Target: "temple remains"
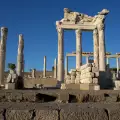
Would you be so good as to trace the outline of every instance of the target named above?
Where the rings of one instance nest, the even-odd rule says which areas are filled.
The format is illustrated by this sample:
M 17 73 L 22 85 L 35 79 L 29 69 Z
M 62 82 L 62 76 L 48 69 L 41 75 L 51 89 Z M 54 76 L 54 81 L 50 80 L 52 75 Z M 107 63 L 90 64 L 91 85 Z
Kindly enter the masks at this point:
M 34 68 L 31 69 L 30 73 L 26 75 L 24 71 L 25 64 L 24 55 L 24 39 L 22 34 L 19 35 L 18 50 L 16 69 L 10 68 L 10 70 L 8 74 L 8 77 L 4 77 L 5 62 L 6 56 L 6 45 L 8 29 L 4 27 L 1 28 L 0 54 L 0 85 L 4 87 L 5 86 L 7 86 L 6 89 L 18 89 L 15 87 L 16 83 L 19 88 L 22 80 L 23 84 L 23 87 L 26 88 L 35 88 L 54 87 L 58 87 L 62 89 L 71 89 L 90 90 L 111 89 L 120 89 L 120 85 L 119 64 L 120 53 L 116 53 L 114 56 L 110 52 L 106 52 L 105 39 L 105 21 L 106 17 L 110 10 L 104 9 L 100 12 L 99 12 L 94 16 L 89 16 L 85 14 L 73 11 L 67 8 L 64 8 L 64 18 L 58 21 L 56 21 L 56 25 L 58 36 L 58 58 L 55 57 L 54 61 L 53 62 L 52 72 L 48 75 L 47 66 L 47 56 L 44 56 L 43 63 L 43 70 L 41 74 L 38 74 L 38 71 Z M 76 40 L 76 51 L 71 53 L 67 53 L 64 59 L 64 30 L 75 30 Z M 85 31 L 92 31 L 93 33 L 93 52 L 83 52 L 82 49 L 82 32 Z M 75 56 L 76 58 L 76 68 L 72 69 L 68 72 L 68 57 L 72 57 Z M 110 69 L 109 60 L 111 58 L 115 58 L 116 60 L 116 65 L 117 71 L 113 74 Z M 82 57 L 86 57 L 86 62 L 84 65 L 82 62 Z M 64 62 L 65 60 L 65 64 L 64 66 Z

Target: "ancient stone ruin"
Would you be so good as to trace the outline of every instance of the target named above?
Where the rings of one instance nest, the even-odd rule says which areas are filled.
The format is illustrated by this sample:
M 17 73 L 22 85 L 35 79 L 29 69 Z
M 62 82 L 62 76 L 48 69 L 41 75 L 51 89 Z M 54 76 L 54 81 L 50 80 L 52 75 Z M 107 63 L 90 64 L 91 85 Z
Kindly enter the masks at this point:
M 8 29 L 5 27 L 1 27 L 0 53 L 0 84 L 1 88 L 0 93 L 0 104 L 1 108 L 0 117 L 1 120 L 119 120 L 120 106 L 119 107 L 120 97 L 120 92 L 115 90 L 120 90 L 119 60 L 120 56 L 119 52 L 114 55 L 113 56 L 110 52 L 106 52 L 105 41 L 105 19 L 110 10 L 104 9 L 95 16 L 89 16 L 85 14 L 77 12 L 72 11 L 66 7 L 64 10 L 64 18 L 56 22 L 56 26 L 58 34 L 58 58 L 55 57 L 53 64 L 52 71 L 47 71 L 47 56 L 44 56 L 43 61 L 43 71 L 37 71 L 34 67 L 28 72 L 24 71 L 25 64 L 24 53 L 24 41 L 23 34 L 19 34 L 18 49 L 16 69 L 13 63 L 14 67 L 10 67 L 9 72 L 5 72 L 6 49 L 6 45 Z M 76 38 L 76 51 L 71 53 L 67 53 L 65 59 L 65 70 L 64 67 L 64 30 L 75 30 Z M 82 31 L 93 31 L 93 52 L 82 52 Z M 77 57 L 76 58 L 76 68 L 72 69 L 68 72 L 68 58 L 73 56 Z M 110 68 L 109 59 L 111 58 L 115 58 L 117 71 L 112 71 Z M 86 57 L 86 62 L 84 65 L 82 62 L 82 57 Z M 94 59 L 90 59 L 91 56 Z

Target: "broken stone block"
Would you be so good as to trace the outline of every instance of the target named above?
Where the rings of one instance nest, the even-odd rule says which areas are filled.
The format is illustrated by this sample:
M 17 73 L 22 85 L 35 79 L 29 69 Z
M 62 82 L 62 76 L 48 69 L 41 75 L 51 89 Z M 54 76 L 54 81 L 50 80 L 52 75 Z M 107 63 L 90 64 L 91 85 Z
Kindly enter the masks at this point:
M 86 64 L 81 66 L 80 69 L 81 70 L 83 70 L 87 68 L 88 67 L 92 67 L 92 64 L 88 63 Z
M 89 72 L 85 74 L 81 74 L 80 79 L 91 78 L 92 78 L 96 75 L 93 74 L 95 73 Z
M 81 71 L 81 75 L 82 74 L 89 72 L 92 72 L 92 68 L 90 67 L 87 68 Z

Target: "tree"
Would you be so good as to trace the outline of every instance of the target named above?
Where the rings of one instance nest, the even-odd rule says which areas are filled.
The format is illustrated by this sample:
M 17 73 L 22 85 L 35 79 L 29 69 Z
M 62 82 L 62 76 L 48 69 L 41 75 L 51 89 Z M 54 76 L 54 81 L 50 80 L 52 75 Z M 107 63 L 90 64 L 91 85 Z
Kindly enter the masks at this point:
M 54 66 L 52 66 L 52 71 L 54 71 Z
M 14 70 L 15 70 L 16 66 L 16 65 L 12 63 L 8 63 L 8 68 Z

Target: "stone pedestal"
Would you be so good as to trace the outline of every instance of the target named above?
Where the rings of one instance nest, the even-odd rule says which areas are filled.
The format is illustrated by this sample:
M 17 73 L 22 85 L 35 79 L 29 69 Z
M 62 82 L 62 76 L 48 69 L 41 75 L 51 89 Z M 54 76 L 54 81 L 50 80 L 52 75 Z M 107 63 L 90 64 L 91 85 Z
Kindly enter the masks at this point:
M 116 80 L 114 81 L 115 85 L 114 90 L 120 90 L 120 80 Z
M 100 86 L 97 84 L 86 84 L 88 83 L 84 84 L 74 84 L 70 83 L 72 84 L 62 84 L 61 89 L 70 89 L 83 90 L 100 90 Z
M 80 90 L 100 90 L 100 86 L 97 84 L 80 84 Z
M 14 90 L 15 88 L 15 83 L 6 83 L 5 85 L 5 89 L 9 89 Z

